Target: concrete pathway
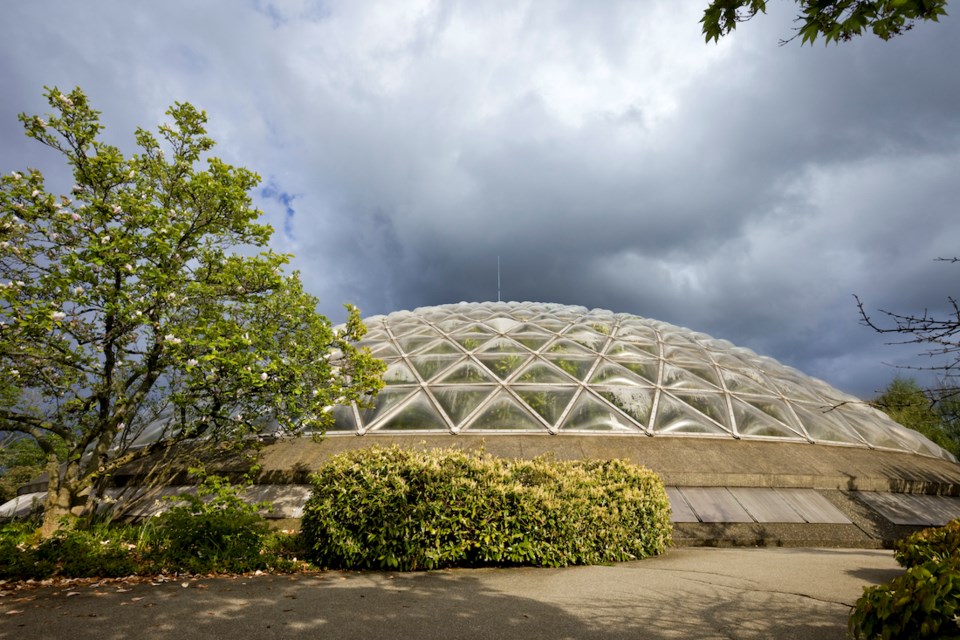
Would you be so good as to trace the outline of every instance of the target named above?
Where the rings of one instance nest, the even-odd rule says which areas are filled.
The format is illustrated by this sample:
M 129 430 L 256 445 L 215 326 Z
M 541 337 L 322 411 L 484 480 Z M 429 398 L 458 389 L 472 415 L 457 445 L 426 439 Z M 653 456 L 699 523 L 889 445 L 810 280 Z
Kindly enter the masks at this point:
M 258 576 L 170 581 L 158 584 L 117 584 L 52 587 L 10 593 L 0 598 L 0 639 L 193 640 L 242 640 L 300 638 L 386 639 L 405 638 L 452 640 L 461 638 L 602 639 L 838 639 L 845 638 L 848 613 L 865 585 L 888 581 L 900 573 L 891 553 L 879 550 L 679 548 L 662 557 L 618 565 L 556 569 L 464 569 L 416 573 L 330 572 L 292 576 Z

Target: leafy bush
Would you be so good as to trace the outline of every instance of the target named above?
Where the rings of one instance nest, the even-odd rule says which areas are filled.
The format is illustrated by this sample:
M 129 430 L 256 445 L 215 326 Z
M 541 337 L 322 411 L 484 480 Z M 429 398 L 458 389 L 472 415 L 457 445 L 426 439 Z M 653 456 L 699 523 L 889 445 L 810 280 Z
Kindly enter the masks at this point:
M 0 578 L 25 579 L 55 577 L 115 577 L 171 571 L 196 573 L 217 572 L 241 572 L 259 569 L 296 570 L 303 565 L 295 559 L 304 557 L 298 536 L 280 532 L 271 532 L 258 510 L 265 505 L 247 504 L 239 495 L 244 487 L 232 485 L 223 478 L 199 473 L 201 480 L 196 495 L 183 495 L 176 499 L 181 502 L 162 515 L 138 525 L 85 523 L 81 528 L 60 530 L 51 538 L 39 541 L 36 523 L 12 523 L 0 527 Z
M 894 546 L 896 559 L 903 567 L 912 567 L 932 560 L 937 561 L 943 561 L 951 557 L 960 554 L 960 517 L 941 527 L 935 527 L 924 529 L 896 542 Z
M 960 557 L 956 556 L 940 561 L 933 560 L 911 567 L 889 584 L 866 588 L 849 619 L 849 629 L 854 638 L 869 640 L 876 639 L 955 638 L 960 637 L 960 625 L 957 620 L 960 613 Z
M 72 577 L 96 576 L 101 577 L 120 577 L 139 573 L 139 564 L 132 550 L 135 546 L 131 541 L 131 531 L 129 527 L 95 527 L 88 529 L 62 529 L 49 539 L 38 541 L 34 536 L 7 524 L 0 535 L 0 577 L 17 579 L 44 578 L 53 576 Z
M 268 531 L 268 526 L 258 511 L 266 505 L 246 503 L 240 496 L 243 486 L 233 485 L 220 476 L 208 475 L 201 471 L 194 471 L 201 479 L 196 495 L 186 494 L 176 497 L 181 503 L 157 517 L 145 530 L 145 546 L 151 549 L 151 556 L 161 565 L 168 569 L 197 573 L 216 571 L 239 572 L 265 568 L 268 560 L 261 555 L 261 544 Z
M 670 539 L 669 503 L 661 480 L 652 471 L 620 461 L 558 461 L 550 459 L 504 460 L 486 454 L 452 450 L 414 451 L 395 447 L 353 451 L 335 456 L 312 478 L 313 492 L 304 509 L 302 535 L 311 561 L 322 566 L 411 570 L 453 566 L 516 565 L 560 566 L 633 560 L 662 552 Z

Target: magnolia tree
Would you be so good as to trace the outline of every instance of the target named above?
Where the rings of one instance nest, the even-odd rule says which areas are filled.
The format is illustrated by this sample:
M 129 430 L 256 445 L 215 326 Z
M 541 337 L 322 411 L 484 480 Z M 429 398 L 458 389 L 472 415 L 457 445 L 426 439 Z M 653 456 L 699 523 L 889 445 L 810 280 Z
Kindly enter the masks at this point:
M 352 344 L 366 332 L 356 309 L 348 305 L 349 321 L 338 331 L 316 311 L 316 299 L 304 292 L 299 276 L 282 273 L 290 257 L 265 250 L 273 229 L 256 222 L 260 212 L 252 207 L 249 192 L 260 180 L 255 173 L 205 156 L 215 143 L 205 134 L 206 115 L 189 104 L 175 103 L 157 135 L 137 129 L 138 153 L 128 157 L 98 139 L 103 126 L 80 88 L 66 95 L 55 88 L 45 94 L 54 112 L 47 117 L 20 115 L 27 135 L 60 153 L 72 169 L 74 184 L 68 195 L 49 194 L 39 170 L 16 171 L 3 176 L 0 191 L 0 434 L 15 432 L 35 440 L 46 456 L 49 485 L 45 507 L 44 532 L 51 533 L 66 519 L 93 512 L 105 481 L 121 466 L 183 441 L 248 443 L 267 423 L 282 432 L 323 431 L 332 404 L 360 399 L 379 390 L 382 364 Z

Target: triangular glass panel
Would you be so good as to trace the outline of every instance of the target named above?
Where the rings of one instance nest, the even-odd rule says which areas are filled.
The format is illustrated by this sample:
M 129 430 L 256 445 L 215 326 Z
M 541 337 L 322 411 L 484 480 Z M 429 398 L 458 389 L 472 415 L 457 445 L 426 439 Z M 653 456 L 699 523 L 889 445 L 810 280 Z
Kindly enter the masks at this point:
M 657 333 L 651 327 L 628 326 L 622 325 L 617 334 L 617 338 L 627 340 L 631 342 L 651 344 L 656 345 L 658 341 Z
M 412 336 L 414 337 L 401 338 L 397 340 L 397 342 L 404 353 L 409 354 L 414 353 L 426 346 L 431 344 L 436 340 L 436 336 L 432 337 L 422 336 Z
M 790 404 L 802 424 L 804 429 L 810 438 L 815 441 L 836 442 L 866 445 L 865 441 L 845 423 L 835 418 L 831 413 L 820 406 L 812 404 L 808 405 L 797 403 Z
M 866 442 L 875 447 L 895 449 L 910 449 L 907 439 L 901 437 L 898 431 L 885 424 L 861 418 L 855 411 L 843 411 L 844 408 L 838 408 L 839 418 L 844 419 Z
M 607 341 L 607 336 L 599 334 L 591 330 L 579 328 L 563 334 L 563 338 L 571 340 L 595 352 L 601 352 Z
M 505 333 L 518 326 L 523 323 L 513 318 L 502 315 L 487 319 L 484 323 L 499 333 Z
M 651 387 L 637 387 L 617 386 L 615 387 L 596 387 L 595 391 L 608 402 L 627 414 L 640 425 L 645 428 L 649 425 L 655 390 Z
M 388 339 L 388 336 L 386 332 L 379 330 L 374 330 L 370 329 L 364 336 L 362 343 L 371 343 L 383 341 Z
M 556 366 L 577 379 L 582 381 L 589 372 L 593 365 L 596 361 L 596 357 L 589 358 L 559 355 L 546 355 L 546 359 Z
M 777 397 L 765 396 L 743 395 L 735 395 L 734 398 L 737 398 L 769 416 L 775 420 L 784 424 L 793 430 L 802 433 L 802 429 L 790 410 L 786 403 Z
M 418 355 L 449 355 L 453 354 L 458 355 L 464 353 L 451 342 L 446 340 L 442 340 L 431 346 L 418 352 Z
M 769 394 L 771 390 L 766 384 L 758 382 L 751 377 L 725 369 L 721 369 L 724 383 L 728 391 L 736 393 L 741 393 L 757 395 Z
M 561 425 L 559 430 L 564 431 L 636 432 L 641 430 L 629 420 L 602 401 L 587 393 L 583 393 L 575 403 Z
M 373 429 L 379 432 L 388 431 L 423 430 L 436 431 L 440 430 L 449 431 L 449 426 L 424 393 L 420 392 L 417 396 L 380 424 L 374 426 Z
M 468 361 L 455 366 L 446 372 L 444 376 L 437 381 L 438 384 L 468 384 L 497 383 L 496 378 L 490 374 L 487 370 L 471 361 Z
M 514 389 L 524 402 L 551 425 L 555 425 L 560 416 L 571 400 L 578 387 L 572 385 L 567 387 L 518 387 Z
M 331 410 L 333 420 L 327 425 L 327 431 L 346 432 L 357 432 L 358 428 L 353 407 L 350 406 L 336 405 Z
M 664 344 L 663 349 L 663 356 L 668 362 L 685 363 L 710 364 L 710 359 L 706 352 L 698 349 L 674 346 L 668 344 Z
M 511 337 L 517 342 L 531 350 L 535 351 L 539 349 L 555 336 L 552 335 L 528 332 L 518 334 L 511 334 Z
M 399 357 L 400 353 L 394 346 L 386 342 L 378 346 L 374 347 L 371 344 L 371 349 L 370 353 L 380 359 L 391 357 Z
M 731 398 L 737 433 L 742 436 L 757 436 L 794 439 L 806 438 L 799 433 L 791 429 L 784 423 L 774 419 L 768 414 L 736 398 Z
M 695 410 L 687 404 L 676 399 L 665 393 L 661 393 L 656 415 L 654 421 L 654 433 L 659 434 L 702 434 L 731 435 L 726 430 L 703 414 Z
M 496 334 L 494 330 L 482 323 L 473 323 L 460 329 L 457 333 L 470 333 L 483 334 L 488 336 L 492 336 Z
M 529 356 L 524 354 L 505 354 L 501 355 L 479 355 L 475 357 L 501 379 L 506 380 L 513 372 L 517 370 L 529 360 Z
M 469 387 L 457 385 L 446 387 L 433 386 L 432 391 L 438 402 L 449 417 L 455 426 L 459 426 L 481 403 L 495 391 L 497 387 L 492 386 L 484 387 Z
M 709 364 L 702 365 L 689 363 L 681 363 L 677 366 L 701 378 L 710 384 L 716 387 L 720 387 L 719 375 L 716 368 Z
M 361 408 L 360 412 L 361 420 L 364 426 L 369 426 L 393 407 L 411 395 L 418 387 L 406 387 L 394 386 L 392 387 L 386 387 L 380 390 L 372 402 L 372 406 Z
M 590 378 L 589 384 L 614 385 L 630 385 L 635 386 L 639 385 L 646 386 L 650 385 L 651 382 L 639 376 L 623 366 L 609 362 L 603 362 L 596 370 Z
M 564 355 L 594 355 L 593 351 L 572 341 L 561 338 L 551 345 L 545 352 L 549 354 Z
M 461 316 L 454 316 L 438 322 L 435 325 L 444 332 L 448 332 L 457 330 L 464 326 L 468 321 Z
M 628 369 L 646 380 L 651 384 L 657 384 L 660 361 L 656 360 L 635 360 L 618 360 L 618 364 Z
M 525 383 L 550 384 L 568 384 L 572 381 L 554 368 L 540 361 L 535 361 L 528 365 L 516 379 L 516 382 Z
M 438 356 L 434 355 L 418 355 L 410 358 L 410 362 L 420 375 L 425 381 L 430 379 L 440 372 L 455 363 L 461 361 L 461 356 L 456 356 L 442 355 Z
M 478 416 L 473 419 L 467 428 L 472 431 L 501 430 L 510 430 L 542 432 L 546 430 L 543 424 L 505 392 L 500 392 L 497 397 L 482 410 Z
M 459 333 L 451 335 L 450 338 L 462 346 L 466 350 L 471 352 L 477 349 L 487 342 L 491 337 L 492 334 L 479 333 L 475 332 L 470 332 L 468 333 Z
M 558 332 L 568 326 L 567 322 L 562 321 L 551 318 L 545 318 L 541 319 L 539 318 L 530 323 L 535 325 L 542 330 L 546 330 L 552 332 Z
M 523 323 L 514 327 L 509 331 L 509 335 L 515 338 L 516 335 L 527 333 L 542 334 L 546 333 L 539 325 L 531 323 Z
M 402 361 L 398 361 L 388 366 L 383 375 L 383 381 L 385 385 L 408 384 L 416 384 L 419 382 L 412 370 Z
M 663 366 L 662 382 L 663 388 L 693 390 L 702 390 L 706 388 L 719 391 L 719 389 L 708 384 L 705 379 L 686 370 L 672 365 L 665 362 Z
M 705 415 L 719 424 L 726 429 L 729 429 L 729 413 L 725 396 L 720 393 L 713 393 L 706 391 L 701 392 L 679 391 L 672 392 L 673 397 L 685 403 L 697 411 Z
M 659 356 L 659 347 L 656 343 L 644 344 L 634 344 L 615 341 L 610 347 L 606 354 L 610 357 L 619 361 L 625 359 L 644 360 Z
M 773 383 L 786 398 L 793 400 L 797 400 L 813 402 L 818 402 L 822 399 L 816 392 L 808 388 L 803 384 L 796 381 L 781 377 L 773 378 Z
M 507 338 L 499 337 L 489 341 L 480 348 L 476 353 L 482 353 L 515 354 L 519 353 L 528 354 L 528 349 L 514 341 Z

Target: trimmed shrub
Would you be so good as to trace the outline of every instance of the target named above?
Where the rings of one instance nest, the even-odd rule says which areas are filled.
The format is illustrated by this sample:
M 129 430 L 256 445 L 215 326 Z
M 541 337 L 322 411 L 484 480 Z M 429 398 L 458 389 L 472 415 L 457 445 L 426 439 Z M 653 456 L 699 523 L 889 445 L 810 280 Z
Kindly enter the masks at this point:
M 960 557 L 954 556 L 942 561 L 933 560 L 912 567 L 889 584 L 866 588 L 849 619 L 849 629 L 854 638 L 868 640 L 881 639 L 960 638 L 960 625 L 957 618 L 960 613 Z
M 960 554 L 960 517 L 941 527 L 935 527 L 924 529 L 896 542 L 894 546 L 896 559 L 901 566 L 910 567 L 925 563 L 929 561 L 942 561 Z
M 325 567 L 414 570 L 456 566 L 508 565 L 560 566 L 633 560 L 662 552 L 670 539 L 670 508 L 661 479 L 651 471 L 622 461 L 559 461 L 543 457 L 532 460 L 502 460 L 486 454 L 454 450 L 417 451 L 396 447 L 356 450 L 335 456 L 312 478 L 313 492 L 304 509 L 301 529 L 309 560 Z

